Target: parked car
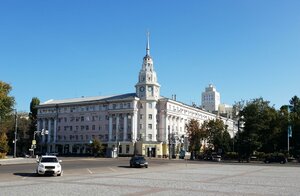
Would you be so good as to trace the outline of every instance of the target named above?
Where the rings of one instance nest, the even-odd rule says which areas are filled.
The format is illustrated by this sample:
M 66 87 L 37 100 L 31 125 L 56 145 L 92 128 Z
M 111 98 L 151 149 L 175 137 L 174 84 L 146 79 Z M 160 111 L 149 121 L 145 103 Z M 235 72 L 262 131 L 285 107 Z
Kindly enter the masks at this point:
M 270 163 L 275 162 L 279 163 L 284 164 L 288 161 L 287 160 L 284 156 L 268 156 L 270 157 L 266 157 L 264 161 L 266 163 Z
M 220 162 L 221 160 L 221 156 L 219 155 L 212 155 L 212 161 Z
M 130 167 L 143 167 L 148 168 L 148 163 L 144 157 L 142 156 L 135 156 L 131 158 L 130 161 Z
M 46 174 L 50 175 L 61 176 L 63 172 L 61 164 L 59 163 L 63 162 L 56 157 L 57 156 L 49 155 L 44 155 L 46 156 L 41 156 L 37 162 L 38 164 L 36 170 L 37 175 L 46 175 Z

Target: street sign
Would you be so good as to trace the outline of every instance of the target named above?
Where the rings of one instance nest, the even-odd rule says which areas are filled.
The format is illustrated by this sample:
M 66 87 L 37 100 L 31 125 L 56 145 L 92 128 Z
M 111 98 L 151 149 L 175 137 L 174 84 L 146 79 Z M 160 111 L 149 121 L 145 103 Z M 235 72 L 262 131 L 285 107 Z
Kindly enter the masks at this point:
M 288 137 L 292 137 L 292 129 L 290 124 L 288 127 Z

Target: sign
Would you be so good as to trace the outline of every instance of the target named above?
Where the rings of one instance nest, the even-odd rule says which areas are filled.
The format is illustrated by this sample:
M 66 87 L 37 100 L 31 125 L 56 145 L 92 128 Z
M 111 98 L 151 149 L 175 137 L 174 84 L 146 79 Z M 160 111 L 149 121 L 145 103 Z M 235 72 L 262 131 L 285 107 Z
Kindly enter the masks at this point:
M 36 145 L 36 140 L 32 140 L 32 145 Z
M 288 137 L 290 137 L 291 139 L 292 135 L 292 129 L 290 124 L 288 127 Z

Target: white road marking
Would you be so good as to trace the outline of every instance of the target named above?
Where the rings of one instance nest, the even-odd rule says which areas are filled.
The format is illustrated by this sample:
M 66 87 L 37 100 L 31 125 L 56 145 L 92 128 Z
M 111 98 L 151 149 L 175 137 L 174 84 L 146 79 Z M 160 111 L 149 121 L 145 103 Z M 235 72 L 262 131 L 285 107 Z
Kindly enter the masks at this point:
M 108 167 L 111 171 L 116 172 L 118 171 L 110 167 Z
M 87 171 L 91 174 L 93 174 L 93 172 L 89 169 L 87 167 Z

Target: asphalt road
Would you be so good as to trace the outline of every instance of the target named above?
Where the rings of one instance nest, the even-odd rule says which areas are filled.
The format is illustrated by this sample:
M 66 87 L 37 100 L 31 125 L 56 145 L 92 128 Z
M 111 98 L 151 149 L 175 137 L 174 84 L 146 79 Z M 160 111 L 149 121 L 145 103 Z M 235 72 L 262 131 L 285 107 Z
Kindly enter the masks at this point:
M 149 168 L 129 168 L 129 158 L 107 159 L 83 158 L 62 158 L 62 164 L 65 174 L 61 177 L 38 177 L 34 175 L 35 164 L 4 165 L 0 166 L 0 195 L 8 196 L 21 195 L 91 195 L 200 195 L 299 195 L 300 191 L 300 167 L 296 165 L 264 164 L 259 163 L 255 164 L 219 163 L 194 161 L 153 159 L 149 160 Z
M 129 168 L 129 158 L 120 158 L 114 159 L 108 158 L 78 157 L 58 157 L 63 162 L 61 164 L 65 175 L 83 175 L 93 173 L 93 171 L 102 172 L 109 171 L 113 171 L 118 168 Z M 19 179 L 19 177 L 24 177 L 35 176 L 35 170 L 38 163 L 28 163 L 24 164 L 18 164 L 4 165 L 0 166 L 0 181 L 7 181 Z M 167 159 L 147 159 L 151 167 L 156 167 L 173 162 L 182 162 L 182 160 L 177 160 L 171 161 Z

